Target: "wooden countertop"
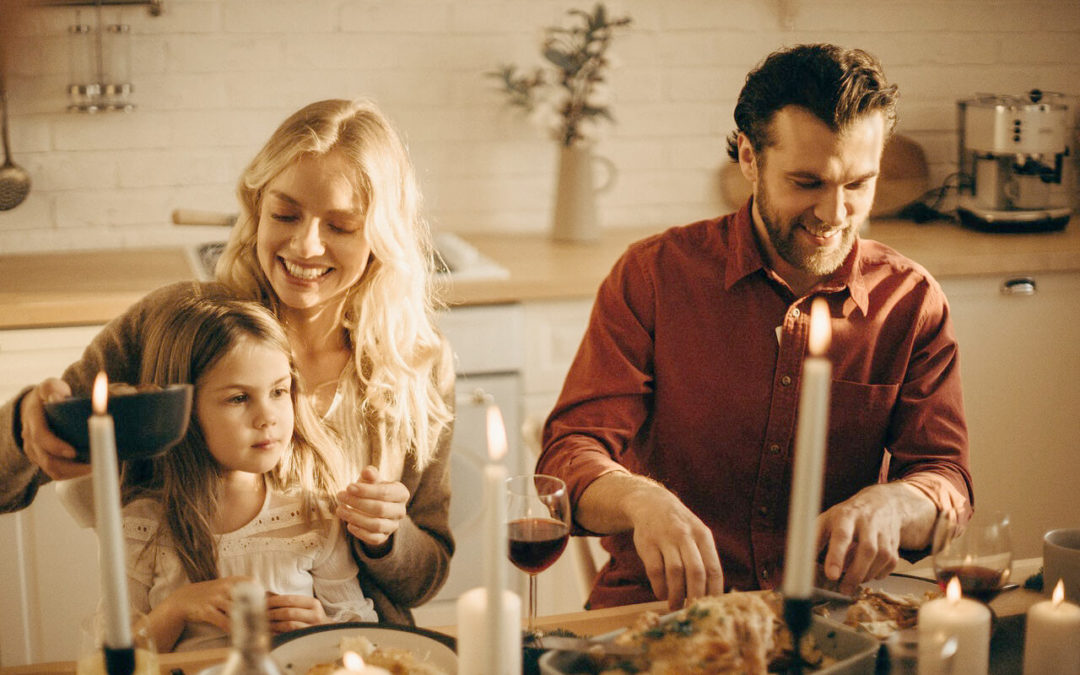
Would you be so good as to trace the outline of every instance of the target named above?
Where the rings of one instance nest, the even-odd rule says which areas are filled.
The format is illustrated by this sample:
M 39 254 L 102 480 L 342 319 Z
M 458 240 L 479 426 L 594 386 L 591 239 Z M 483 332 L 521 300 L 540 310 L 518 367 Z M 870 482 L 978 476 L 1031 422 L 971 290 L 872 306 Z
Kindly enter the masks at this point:
M 98 324 L 108 321 L 150 290 L 175 281 L 194 278 L 183 248 L 170 248 L 56 252 L 0 256 L 0 329 Z M 511 272 L 508 279 L 452 282 L 443 290 L 450 306 L 583 298 L 590 298 L 616 259 L 630 243 L 663 229 L 608 229 L 596 244 L 571 244 L 555 242 L 544 235 L 461 235 Z M 920 225 L 894 220 L 873 221 L 868 237 L 884 242 L 917 261 L 939 278 L 988 274 L 1009 275 L 1080 271 L 1080 219 L 1075 219 L 1060 232 L 1023 234 L 988 234 L 966 229 L 945 220 Z

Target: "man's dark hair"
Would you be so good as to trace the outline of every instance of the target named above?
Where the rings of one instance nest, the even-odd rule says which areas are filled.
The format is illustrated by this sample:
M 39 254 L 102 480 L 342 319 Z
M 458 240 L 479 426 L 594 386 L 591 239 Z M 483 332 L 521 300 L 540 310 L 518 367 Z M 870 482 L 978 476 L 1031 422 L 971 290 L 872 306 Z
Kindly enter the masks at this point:
M 729 157 L 738 162 L 737 138 L 740 132 L 746 134 L 756 153 L 771 145 L 770 125 L 776 112 L 790 104 L 805 108 L 833 130 L 838 131 L 865 114 L 880 111 L 884 114 L 887 134 L 891 133 L 896 121 L 897 86 L 887 82 L 880 64 L 874 56 L 860 49 L 846 49 L 830 44 L 800 45 L 772 53 L 756 68 L 748 74 L 734 111 L 736 129 L 727 139 Z

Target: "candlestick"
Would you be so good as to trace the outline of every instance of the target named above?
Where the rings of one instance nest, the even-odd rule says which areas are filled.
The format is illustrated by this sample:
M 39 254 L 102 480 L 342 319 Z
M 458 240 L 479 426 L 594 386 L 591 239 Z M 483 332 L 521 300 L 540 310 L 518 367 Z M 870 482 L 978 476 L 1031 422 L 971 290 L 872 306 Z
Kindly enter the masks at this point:
M 92 414 L 88 421 L 96 527 L 99 543 L 101 586 L 105 616 L 105 646 L 107 656 L 110 649 L 119 650 L 132 648 L 132 640 L 120 502 L 117 456 L 113 418 L 107 412 L 107 376 L 100 371 L 95 380 L 92 395 Z
M 924 603 L 918 611 L 917 628 L 919 639 L 918 671 L 920 675 L 942 675 L 946 673 L 986 675 L 989 667 L 990 610 L 981 603 L 962 597 L 958 578 L 953 577 L 947 585 L 945 598 L 938 598 Z M 942 659 L 941 648 L 951 638 L 956 638 L 956 651 L 951 660 L 951 665 L 947 667 Z
M 1027 675 L 1060 675 L 1080 673 L 1080 606 L 1064 601 L 1064 583 L 1059 579 L 1054 588 L 1052 599 L 1038 602 L 1027 611 L 1026 620 L 1023 672 Z
M 816 520 L 821 508 L 823 475 L 827 440 L 831 370 L 831 363 L 824 355 L 828 347 L 831 336 L 828 305 L 824 299 L 819 297 L 812 302 L 808 348 L 810 355 L 803 362 L 792 486 L 787 535 L 783 584 L 782 588 L 785 599 L 811 599 L 814 582 L 817 547 Z
M 477 587 L 467 591 L 460 596 L 457 603 L 457 644 L 458 672 L 480 675 L 518 675 L 522 672 L 521 615 L 521 601 L 519 595 L 504 589 L 499 607 L 503 616 L 510 617 L 500 628 L 500 642 L 506 647 L 497 654 L 491 649 L 488 634 L 492 612 L 488 610 L 487 587 Z M 493 666 L 492 654 L 497 656 Z

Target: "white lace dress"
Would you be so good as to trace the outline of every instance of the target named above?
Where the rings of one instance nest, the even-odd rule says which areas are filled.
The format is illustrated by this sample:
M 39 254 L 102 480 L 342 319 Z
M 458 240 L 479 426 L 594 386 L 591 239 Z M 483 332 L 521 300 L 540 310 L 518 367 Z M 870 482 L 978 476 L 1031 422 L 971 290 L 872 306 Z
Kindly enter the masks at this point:
M 314 596 L 320 600 L 330 621 L 378 621 L 372 601 L 364 596 L 358 581 L 358 569 L 340 521 L 325 508 L 316 509 L 305 519 L 300 496 L 290 493 L 282 494 L 269 491 L 256 518 L 234 531 L 216 537 L 219 576 L 247 575 L 258 579 L 269 591 L 280 594 Z M 189 583 L 172 543 L 145 548 L 161 520 L 161 505 L 152 499 L 139 499 L 123 508 L 123 525 L 126 541 L 128 578 L 131 607 L 147 614 L 179 587 Z M 188 623 L 173 650 L 180 651 L 227 646 L 230 638 L 222 631 L 206 623 Z

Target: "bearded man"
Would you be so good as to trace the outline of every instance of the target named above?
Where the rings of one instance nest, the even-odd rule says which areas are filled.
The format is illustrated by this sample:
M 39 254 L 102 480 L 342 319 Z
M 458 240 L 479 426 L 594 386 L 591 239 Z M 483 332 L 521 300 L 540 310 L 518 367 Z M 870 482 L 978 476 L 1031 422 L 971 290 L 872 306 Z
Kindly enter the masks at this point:
M 924 555 L 939 513 L 965 521 L 974 504 L 956 341 L 942 289 L 925 269 L 880 243 L 858 237 L 872 206 L 883 148 L 895 126 L 897 94 L 874 57 L 863 51 L 830 45 L 802 45 L 770 54 L 747 78 L 735 108 L 736 130 L 729 139 L 729 153 L 754 188 L 750 200 L 736 213 L 668 230 L 630 246 L 600 287 L 585 336 L 546 426 L 537 472 L 561 476 L 570 488 L 576 535 L 601 535 L 611 557 L 597 577 L 587 607 L 594 608 L 666 598 L 673 609 L 705 593 L 778 587 L 783 568 L 801 369 L 807 350 L 810 301 L 824 297 L 830 312 L 832 379 L 822 511 L 816 519 L 823 574 L 848 593 L 865 580 L 888 575 L 901 558 Z

